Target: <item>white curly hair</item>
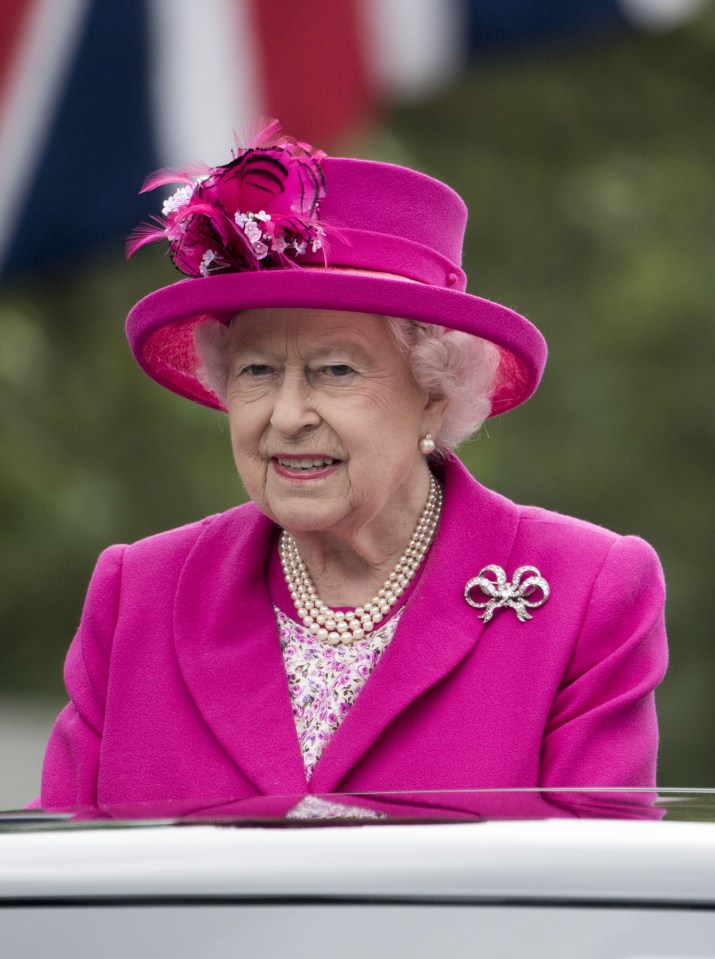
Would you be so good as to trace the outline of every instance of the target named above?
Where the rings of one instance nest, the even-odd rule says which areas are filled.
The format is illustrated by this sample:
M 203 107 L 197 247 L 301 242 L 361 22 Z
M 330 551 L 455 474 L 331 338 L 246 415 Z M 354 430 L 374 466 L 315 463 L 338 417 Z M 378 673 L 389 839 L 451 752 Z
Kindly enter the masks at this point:
M 499 360 L 499 351 L 494 345 L 473 335 L 439 326 L 392 317 L 385 317 L 394 340 L 408 360 L 415 380 L 434 399 L 447 398 L 446 410 L 438 436 L 434 437 L 438 451 L 443 453 L 455 448 L 478 430 L 491 412 L 491 403 Z M 194 330 L 195 344 L 200 363 L 197 373 L 200 382 L 217 397 L 225 408 L 228 382 L 230 333 L 229 327 L 215 320 L 207 320 Z

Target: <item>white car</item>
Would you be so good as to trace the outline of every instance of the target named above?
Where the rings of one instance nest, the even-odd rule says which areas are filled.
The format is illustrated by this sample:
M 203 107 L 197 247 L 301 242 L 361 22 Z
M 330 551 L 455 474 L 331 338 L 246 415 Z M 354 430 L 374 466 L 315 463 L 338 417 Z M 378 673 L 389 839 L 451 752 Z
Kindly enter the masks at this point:
M 129 959 L 261 957 L 349 959 L 353 957 L 484 957 L 488 959 L 704 959 L 715 956 L 715 822 L 715 793 L 700 791 L 660 793 L 514 791 L 308 798 L 242 803 L 177 818 L 153 807 L 138 807 L 125 819 L 27 813 L 0 815 L 0 958 L 5 959 Z

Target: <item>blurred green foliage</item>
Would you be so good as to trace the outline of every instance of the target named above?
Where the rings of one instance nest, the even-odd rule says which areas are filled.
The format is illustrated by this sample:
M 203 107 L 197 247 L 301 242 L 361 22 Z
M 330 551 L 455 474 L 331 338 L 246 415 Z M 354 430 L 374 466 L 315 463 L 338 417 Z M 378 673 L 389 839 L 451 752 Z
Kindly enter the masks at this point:
M 715 725 L 712 721 L 715 663 L 709 578 L 713 570 L 713 407 L 715 206 L 713 96 L 715 89 L 715 18 L 711 15 L 672 35 L 603 37 L 598 43 L 526 52 L 515 58 L 478 63 L 446 96 L 392 114 L 375 156 L 405 161 L 453 184 L 471 208 L 465 260 L 471 291 L 508 304 L 531 317 L 548 338 L 552 350 L 543 386 L 526 408 L 496 421 L 461 451 L 478 479 L 522 502 L 533 502 L 649 539 L 661 554 L 668 579 L 672 666 L 659 698 L 663 743 L 660 781 L 666 785 L 715 785 Z M 177 275 L 155 251 L 124 265 L 119 252 L 59 265 L 56 273 L 8 284 L 0 301 L 0 630 L 3 637 L 0 682 L 7 689 L 59 692 L 62 659 L 77 622 L 87 580 L 99 549 L 228 508 L 243 497 L 231 460 L 225 421 L 220 415 L 181 401 L 154 385 L 132 363 L 123 336 L 123 319 L 134 300 Z

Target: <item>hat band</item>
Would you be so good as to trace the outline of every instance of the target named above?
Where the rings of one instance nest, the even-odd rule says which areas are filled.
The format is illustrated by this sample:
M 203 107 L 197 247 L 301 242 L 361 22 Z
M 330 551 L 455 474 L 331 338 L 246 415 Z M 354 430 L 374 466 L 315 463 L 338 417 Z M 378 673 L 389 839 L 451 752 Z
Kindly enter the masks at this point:
M 324 242 L 325 251 L 312 252 L 309 248 L 301 257 L 301 265 L 319 265 L 331 268 L 348 267 L 400 276 L 433 286 L 451 289 L 460 292 L 466 291 L 466 275 L 460 267 L 429 247 L 406 238 L 372 231 L 352 229 L 339 229 Z

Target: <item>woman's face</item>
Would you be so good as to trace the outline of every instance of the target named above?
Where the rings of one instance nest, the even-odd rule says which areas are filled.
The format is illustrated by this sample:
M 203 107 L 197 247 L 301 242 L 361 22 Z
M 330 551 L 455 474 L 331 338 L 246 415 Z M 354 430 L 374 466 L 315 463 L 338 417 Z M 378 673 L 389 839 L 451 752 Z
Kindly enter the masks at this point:
M 232 320 L 227 401 L 233 451 L 238 471 L 249 496 L 267 516 L 296 536 L 314 531 L 353 532 L 372 522 L 376 529 L 398 522 L 406 511 L 414 512 L 415 494 L 420 509 L 427 489 L 425 464 L 417 443 L 426 432 L 438 433 L 443 403 L 430 403 L 426 393 L 416 382 L 384 319 L 367 314 L 307 309 L 261 309 L 243 312 Z

